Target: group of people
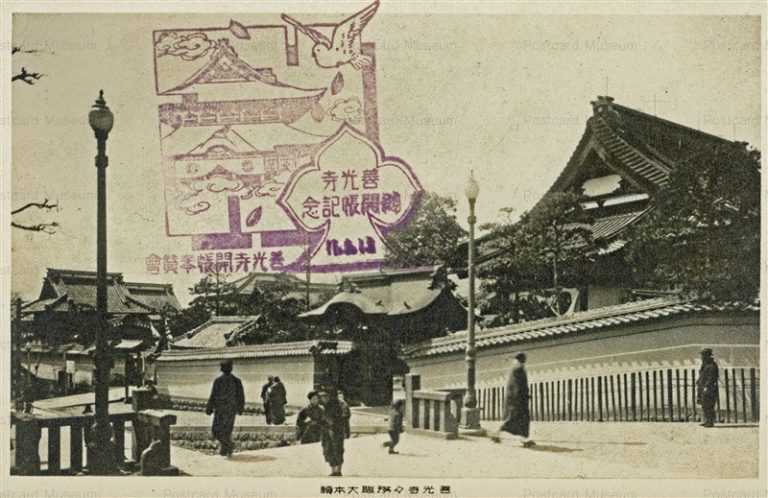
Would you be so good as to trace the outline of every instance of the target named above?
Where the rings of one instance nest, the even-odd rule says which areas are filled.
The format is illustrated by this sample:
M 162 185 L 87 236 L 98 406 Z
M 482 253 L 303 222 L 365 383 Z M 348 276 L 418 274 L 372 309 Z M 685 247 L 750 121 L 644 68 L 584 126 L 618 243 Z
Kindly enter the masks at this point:
M 324 458 L 331 468 L 331 476 L 341 476 L 344 454 L 344 441 L 351 436 L 350 418 L 351 412 L 342 392 L 331 386 L 307 393 L 308 403 L 298 414 L 296 422 L 296 439 L 299 444 L 322 443 Z M 245 400 L 242 382 L 232 374 L 233 365 L 231 360 L 224 360 L 221 364 L 222 374 L 214 381 L 212 391 L 207 404 L 206 414 L 214 414 L 212 432 L 220 444 L 220 455 L 231 457 L 234 448 L 231 438 L 236 415 L 243 413 Z M 511 437 L 527 449 L 536 445 L 530 438 L 529 386 L 525 364 L 528 356 L 521 351 L 514 356 L 515 363 L 509 375 L 506 387 L 506 413 L 498 433 L 491 438 L 496 442 L 501 442 L 502 437 Z M 697 402 L 702 405 L 704 427 L 713 427 L 715 422 L 715 410 L 718 394 L 719 370 L 711 348 L 701 350 L 702 363 L 697 384 Z M 261 392 L 268 424 L 282 425 L 285 420 L 286 389 L 278 377 L 270 377 Z M 403 427 L 404 399 L 393 402 L 389 417 L 389 440 L 385 444 L 391 454 L 397 454 L 396 449 Z
M 286 419 L 285 406 L 287 403 L 287 392 L 284 385 L 278 376 L 268 376 L 267 381 L 262 387 L 260 396 L 262 400 L 267 425 L 280 425 L 284 424 Z
M 493 441 L 500 442 L 503 437 L 511 437 L 524 447 L 528 448 L 536 445 L 530 438 L 529 386 L 525 366 L 527 358 L 525 353 L 521 352 L 515 355 L 515 363 L 509 375 L 506 387 L 506 411 L 504 419 L 497 434 L 492 437 Z M 715 408 L 718 396 L 719 369 L 711 348 L 706 348 L 700 351 L 701 359 L 701 365 L 697 382 L 697 402 L 702 406 L 703 422 L 699 425 L 709 428 L 714 427 L 716 416 Z

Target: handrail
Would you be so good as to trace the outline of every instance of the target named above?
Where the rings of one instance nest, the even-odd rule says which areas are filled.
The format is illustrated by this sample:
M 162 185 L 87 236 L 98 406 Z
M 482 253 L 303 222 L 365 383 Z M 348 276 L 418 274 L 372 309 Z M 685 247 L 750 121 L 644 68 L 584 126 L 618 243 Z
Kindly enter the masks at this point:
M 90 443 L 94 414 L 52 416 L 11 412 L 11 424 L 15 426 L 15 464 L 12 472 L 16 474 L 29 475 L 52 474 L 75 474 L 87 469 L 87 465 L 83 466 L 85 443 Z M 142 409 L 141 403 L 134 403 L 134 411 L 108 415 L 112 428 L 116 462 L 117 466 L 125 466 L 125 423 L 130 422 L 133 428 L 132 461 L 141 463 L 141 473 L 147 475 L 171 475 L 178 474 L 178 470 L 170 464 L 170 427 L 176 423 L 176 416 L 160 410 L 150 409 Z M 61 468 L 61 427 L 69 427 L 70 468 L 66 469 Z M 47 469 L 41 469 L 41 460 L 39 447 L 43 428 L 47 431 Z M 151 397 L 145 396 L 140 401 L 149 401 Z

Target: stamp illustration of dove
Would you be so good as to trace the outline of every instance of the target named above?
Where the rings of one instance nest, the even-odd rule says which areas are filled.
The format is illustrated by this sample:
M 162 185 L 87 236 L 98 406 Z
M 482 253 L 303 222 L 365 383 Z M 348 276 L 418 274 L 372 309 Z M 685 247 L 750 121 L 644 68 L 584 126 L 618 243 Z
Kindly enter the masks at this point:
M 303 33 L 313 41 L 312 55 L 318 66 L 325 68 L 334 68 L 348 63 L 358 70 L 364 67 L 370 67 L 372 63 L 371 58 L 361 53 L 361 35 L 362 31 L 377 11 L 379 4 L 378 0 L 335 25 L 330 39 L 317 30 L 303 24 L 287 15 L 282 14 L 281 18 Z

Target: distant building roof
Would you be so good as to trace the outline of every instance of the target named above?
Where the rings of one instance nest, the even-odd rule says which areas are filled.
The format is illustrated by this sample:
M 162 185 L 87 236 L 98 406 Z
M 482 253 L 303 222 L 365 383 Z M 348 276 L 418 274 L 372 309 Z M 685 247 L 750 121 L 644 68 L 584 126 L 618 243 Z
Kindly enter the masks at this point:
M 325 355 L 340 355 L 350 353 L 354 348 L 354 343 L 350 341 L 330 341 L 315 340 L 307 341 L 267 344 L 230 347 L 206 348 L 191 350 L 171 350 L 162 352 L 158 357 L 157 361 L 180 361 L 218 359 L 235 359 L 290 356 L 308 356 L 316 354 Z
M 340 291 L 326 303 L 319 307 L 301 314 L 299 318 L 316 318 L 324 316 L 332 307 L 339 305 L 350 305 L 359 309 L 363 314 L 395 316 L 418 312 L 433 303 L 445 290 L 446 281 L 440 281 L 437 266 L 431 266 L 412 269 L 385 269 L 375 272 L 345 276 L 340 285 Z
M 543 339 L 549 339 L 618 326 L 688 314 L 707 312 L 742 311 L 753 313 L 759 312 L 759 306 L 738 304 L 709 304 L 683 301 L 673 298 L 659 298 L 606 307 L 578 313 L 565 317 L 548 318 L 500 327 L 487 329 L 477 332 L 475 342 L 477 349 L 485 349 L 515 343 L 528 343 Z M 446 336 L 419 343 L 405 349 L 404 356 L 408 358 L 416 358 L 461 352 L 466 348 L 466 330 Z
M 261 319 L 260 315 L 252 316 L 217 316 L 211 317 L 208 321 L 188 332 L 180 336 L 176 337 L 172 344 L 172 348 L 219 348 L 226 347 L 236 341 L 238 335 L 258 325 Z
M 68 311 L 72 307 L 96 309 L 96 272 L 48 268 L 39 298 L 23 307 L 23 314 L 28 315 L 48 311 Z M 110 315 L 159 313 L 164 309 L 180 310 L 181 306 L 176 297 L 171 284 L 162 284 L 131 282 L 124 282 L 122 273 L 107 273 L 107 308 Z
M 292 274 L 285 273 L 281 274 L 271 273 L 253 272 L 229 284 L 235 293 L 244 296 L 251 296 L 256 288 L 267 288 L 278 284 L 282 281 L 287 283 L 295 290 L 289 293 L 287 297 L 302 300 L 306 298 L 307 282 Z M 310 282 L 309 287 L 310 298 L 311 304 L 315 305 L 320 304 L 324 294 L 337 291 L 338 287 L 336 284 L 326 283 Z

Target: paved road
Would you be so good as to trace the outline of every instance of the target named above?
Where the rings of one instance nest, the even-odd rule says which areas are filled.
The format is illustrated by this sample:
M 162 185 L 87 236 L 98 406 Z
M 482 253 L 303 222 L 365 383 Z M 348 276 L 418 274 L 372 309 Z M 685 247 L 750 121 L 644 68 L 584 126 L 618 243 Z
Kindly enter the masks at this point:
M 400 448 L 401 455 L 387 455 L 381 444 L 385 439 L 384 435 L 358 437 L 347 441 L 345 459 L 345 475 L 361 477 L 396 477 L 453 478 L 457 477 L 516 478 L 756 478 L 758 470 L 758 427 L 726 427 L 706 430 L 694 424 L 613 423 L 609 424 L 571 423 L 548 423 L 535 426 L 533 435 L 539 445 L 533 449 L 523 449 L 506 441 L 501 444 L 492 443 L 488 438 L 464 438 L 454 441 L 404 434 Z M 230 460 L 177 447 L 172 448 L 172 462 L 187 474 L 198 476 L 285 477 L 324 477 L 329 473 L 318 444 L 238 453 Z M 707 452 L 708 458 L 701 458 L 703 450 Z

